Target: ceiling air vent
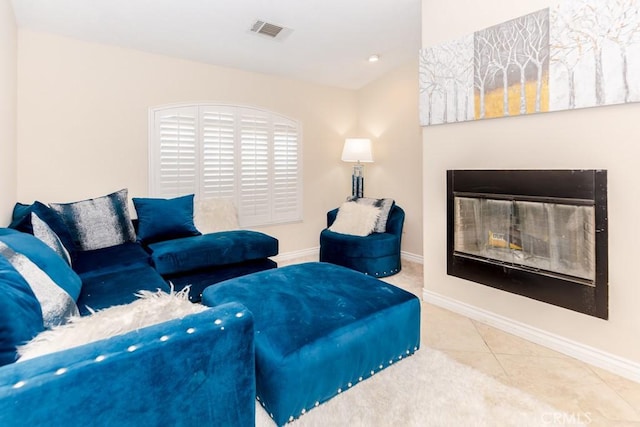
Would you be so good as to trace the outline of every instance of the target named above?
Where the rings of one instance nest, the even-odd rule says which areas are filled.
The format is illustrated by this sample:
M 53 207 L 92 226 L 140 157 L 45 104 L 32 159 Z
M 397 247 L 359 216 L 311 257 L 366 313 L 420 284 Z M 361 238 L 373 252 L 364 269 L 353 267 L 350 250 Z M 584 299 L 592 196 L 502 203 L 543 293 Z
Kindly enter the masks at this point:
M 290 30 L 278 25 L 266 22 L 261 20 L 257 20 L 251 27 L 251 31 L 257 34 L 260 34 L 271 38 L 275 38 L 279 36 L 280 39 L 292 30 Z

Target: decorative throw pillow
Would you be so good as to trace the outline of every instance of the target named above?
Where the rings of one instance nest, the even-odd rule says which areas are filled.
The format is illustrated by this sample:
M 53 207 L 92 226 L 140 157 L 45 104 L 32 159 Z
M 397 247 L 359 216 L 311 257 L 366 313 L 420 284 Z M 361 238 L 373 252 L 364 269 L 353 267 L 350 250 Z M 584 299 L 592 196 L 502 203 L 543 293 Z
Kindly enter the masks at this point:
M 377 199 L 373 198 L 354 198 L 356 197 L 350 199 L 350 201 L 354 201 L 358 203 L 373 206 L 380 208 L 380 214 L 377 220 L 375 227 L 375 232 L 382 233 L 386 232 L 386 226 L 388 219 L 389 214 L 391 210 L 395 203 L 394 199 L 388 198 Z
M 239 226 L 237 212 L 233 201 L 229 199 L 215 198 L 209 199 L 201 199 L 195 201 L 194 210 L 194 223 L 197 229 L 203 233 L 210 233 L 222 231 L 236 230 L 240 228 Z
M 47 328 L 65 323 L 68 318 L 73 315 L 80 315 L 74 299 L 60 286 L 39 266 L 25 254 L 17 252 L 11 247 L 4 242 L 0 241 L 0 254 L 9 262 L 28 284 L 40 304 L 44 326 Z M 57 257 L 47 246 L 46 250 Z M 45 244 L 30 236 L 40 244 Z
M 30 216 L 33 205 L 29 205 L 21 203 L 15 203 L 12 214 L 12 220 L 8 228 L 10 228 L 29 233 L 32 233 L 31 227 Z
M 352 202 L 345 202 L 339 208 L 336 219 L 333 224 L 329 227 L 329 230 L 337 233 L 361 236 L 366 236 L 373 233 L 380 209 L 374 206 Z
M 31 221 L 33 233 L 34 236 L 43 242 L 55 252 L 70 266 L 72 262 L 69 251 L 66 249 L 58 235 L 33 211 L 31 214 Z
M 132 198 L 138 217 L 138 227 L 137 240 L 144 244 L 149 244 L 155 242 L 202 234 L 196 228 L 194 224 L 193 212 L 194 202 L 193 204 L 194 194 L 171 199 L 151 198 Z
M 37 200 L 31 207 L 31 213 L 37 215 L 41 220 L 45 222 L 50 229 L 56 234 L 65 248 L 69 253 L 71 257 L 73 257 L 77 249 L 71 232 L 64 222 L 62 217 L 55 211 Z M 29 219 L 31 229 L 30 234 L 33 234 L 33 227 L 31 223 L 31 216 L 30 214 Z
M 74 302 L 78 299 L 82 285 L 82 281 L 76 272 L 57 254 L 53 251 L 44 243 L 32 235 L 9 229 L 0 229 L 0 242 L 4 243 L 14 251 L 24 255 L 34 263 L 50 277 L 60 287 L 73 298 Z
M 17 358 L 16 347 L 31 339 L 44 329 L 40 305 L 28 284 L 22 277 L 4 257 L 0 256 L 0 303 L 0 367 L 15 362 Z
M 19 361 L 23 361 L 35 357 L 97 341 L 170 320 L 183 317 L 206 310 L 206 306 L 191 303 L 188 299 L 189 287 L 177 292 L 166 293 L 161 291 L 156 292 L 142 291 L 138 294 L 139 299 L 129 304 L 115 306 L 95 312 L 88 316 L 73 316 L 67 324 L 41 333 L 25 345 L 18 347 Z
M 135 241 L 135 234 L 128 210 L 128 192 L 126 188 L 121 190 L 101 197 L 69 203 L 51 203 L 50 207 L 59 214 L 68 228 L 78 249 L 85 251 L 105 248 L 129 242 Z

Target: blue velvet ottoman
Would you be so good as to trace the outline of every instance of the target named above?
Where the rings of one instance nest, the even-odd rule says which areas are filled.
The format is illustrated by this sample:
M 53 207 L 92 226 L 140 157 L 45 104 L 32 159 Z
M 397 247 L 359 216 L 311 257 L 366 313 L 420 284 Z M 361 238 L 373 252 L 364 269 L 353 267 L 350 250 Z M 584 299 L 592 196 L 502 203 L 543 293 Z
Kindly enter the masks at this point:
M 225 281 L 206 288 L 201 301 L 210 307 L 235 300 L 246 306 L 253 313 L 255 332 L 257 398 L 278 425 L 283 425 L 388 366 L 412 354 L 420 347 L 420 300 L 410 293 L 374 278 L 341 266 L 325 263 L 306 263 L 261 272 Z

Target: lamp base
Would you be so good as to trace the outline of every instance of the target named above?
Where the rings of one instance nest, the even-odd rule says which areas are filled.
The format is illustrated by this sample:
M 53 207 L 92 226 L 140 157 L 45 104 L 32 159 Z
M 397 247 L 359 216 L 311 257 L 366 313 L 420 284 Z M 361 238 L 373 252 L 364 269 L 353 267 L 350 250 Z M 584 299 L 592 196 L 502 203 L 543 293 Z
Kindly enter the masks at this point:
M 358 198 L 362 198 L 364 195 L 364 166 L 359 163 L 354 166 L 352 178 L 352 197 Z

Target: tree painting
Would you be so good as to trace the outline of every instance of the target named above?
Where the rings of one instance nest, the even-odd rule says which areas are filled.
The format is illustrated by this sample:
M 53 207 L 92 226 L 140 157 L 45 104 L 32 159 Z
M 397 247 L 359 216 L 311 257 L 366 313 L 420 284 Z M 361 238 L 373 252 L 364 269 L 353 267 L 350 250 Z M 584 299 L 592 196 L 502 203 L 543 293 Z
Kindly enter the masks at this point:
M 471 35 L 462 39 L 443 44 L 432 48 L 423 49 L 420 53 L 420 59 L 421 67 L 419 76 L 421 97 L 426 101 L 421 102 L 421 117 L 426 117 L 426 124 L 435 124 L 465 121 L 473 119 L 473 39 Z
M 458 122 L 468 120 L 490 118 L 640 101 L 640 23 L 640 0 L 566 0 L 553 6 L 476 32 L 459 40 L 424 49 L 420 53 L 420 117 L 422 125 Z
M 566 1 L 551 8 L 552 33 L 551 38 L 551 61 L 550 84 L 552 93 L 550 110 L 570 109 L 640 101 L 640 10 L 640 2 L 636 0 L 610 0 L 606 1 L 584 0 Z
M 545 9 L 474 33 L 475 55 L 476 78 L 485 78 L 482 82 L 476 81 L 476 118 L 499 117 L 545 111 L 548 110 L 549 11 Z

